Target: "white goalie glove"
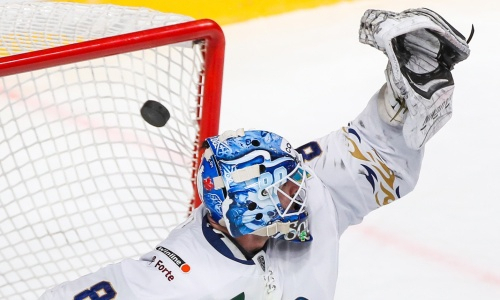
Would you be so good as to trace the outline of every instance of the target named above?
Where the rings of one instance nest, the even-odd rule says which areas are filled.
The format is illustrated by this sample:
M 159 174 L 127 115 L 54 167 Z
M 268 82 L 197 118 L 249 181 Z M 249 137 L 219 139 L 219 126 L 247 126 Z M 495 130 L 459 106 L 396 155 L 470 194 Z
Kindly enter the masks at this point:
M 451 118 L 452 110 L 452 97 L 454 89 L 454 82 L 451 72 L 455 64 L 466 59 L 470 53 L 468 44 L 463 35 L 436 13 L 428 9 L 422 8 L 406 10 L 400 13 L 377 10 L 367 10 L 362 18 L 359 33 L 360 42 L 370 45 L 385 53 L 389 60 L 385 73 L 387 82 L 386 95 L 384 103 L 379 103 L 379 111 L 383 119 L 390 124 L 402 124 L 405 141 L 408 146 L 413 149 L 419 149 Z

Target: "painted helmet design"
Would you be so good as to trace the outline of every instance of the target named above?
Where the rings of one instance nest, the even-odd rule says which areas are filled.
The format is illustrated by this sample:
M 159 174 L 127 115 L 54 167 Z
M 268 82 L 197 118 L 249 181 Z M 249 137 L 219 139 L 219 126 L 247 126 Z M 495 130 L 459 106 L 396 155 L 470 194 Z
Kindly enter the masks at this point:
M 287 240 L 304 242 L 312 240 L 309 231 L 307 219 L 308 215 L 306 208 L 307 198 L 307 181 L 311 175 L 307 168 L 302 165 L 302 158 L 283 137 L 271 132 L 258 130 L 246 131 L 242 129 L 235 131 L 229 131 L 217 136 L 208 138 L 203 145 L 205 149 L 197 175 L 197 186 L 200 197 L 210 213 L 212 218 L 221 225 L 226 226 L 233 237 L 237 237 L 248 234 L 253 234 Z

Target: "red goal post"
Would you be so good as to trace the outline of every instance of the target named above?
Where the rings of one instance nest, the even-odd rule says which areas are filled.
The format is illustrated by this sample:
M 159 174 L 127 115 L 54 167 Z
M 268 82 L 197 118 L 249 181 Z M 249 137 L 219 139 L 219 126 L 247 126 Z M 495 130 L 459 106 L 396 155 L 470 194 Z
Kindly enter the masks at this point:
M 35 299 L 44 290 L 57 283 L 83 275 L 106 264 L 147 252 L 187 215 L 191 207 L 199 205 L 195 176 L 200 156 L 200 146 L 204 139 L 218 133 L 225 41 L 221 28 L 212 20 L 192 20 L 186 17 L 161 13 L 145 9 L 114 6 L 35 2 L 0 5 L 0 32 L 3 38 L 0 46 L 0 227 L 0 299 Z M 148 124 L 140 117 L 139 108 L 147 100 L 159 101 L 168 109 L 171 116 L 166 125 L 158 128 Z M 82 32 L 94 30 L 101 37 L 84 37 L 76 31 L 83 28 Z M 123 28 L 123 32 L 103 33 L 99 25 L 106 29 Z M 9 21 L 16 23 L 11 32 L 5 32 Z M 74 17 L 66 20 L 64 15 L 69 13 Z M 136 21 L 137 29 L 130 25 Z

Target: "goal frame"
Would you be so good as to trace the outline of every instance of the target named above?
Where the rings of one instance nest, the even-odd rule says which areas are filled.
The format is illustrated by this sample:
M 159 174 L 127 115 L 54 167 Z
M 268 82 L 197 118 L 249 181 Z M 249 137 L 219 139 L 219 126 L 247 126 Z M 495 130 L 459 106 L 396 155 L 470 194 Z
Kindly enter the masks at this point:
M 4 76 L 37 70 L 54 66 L 78 62 L 121 53 L 130 52 L 182 42 L 190 40 L 195 42 L 200 41 L 204 42 L 202 54 L 205 62 L 201 95 L 198 99 L 198 113 L 200 129 L 193 151 L 195 158 L 192 180 L 194 190 L 191 208 L 198 207 L 201 203 L 197 190 L 195 178 L 201 155 L 201 145 L 205 139 L 218 134 L 219 127 L 222 87 L 223 70 L 225 50 L 225 38 L 221 27 L 210 18 L 191 21 L 102 38 L 40 50 L 3 57 L 0 57 L 0 76 Z

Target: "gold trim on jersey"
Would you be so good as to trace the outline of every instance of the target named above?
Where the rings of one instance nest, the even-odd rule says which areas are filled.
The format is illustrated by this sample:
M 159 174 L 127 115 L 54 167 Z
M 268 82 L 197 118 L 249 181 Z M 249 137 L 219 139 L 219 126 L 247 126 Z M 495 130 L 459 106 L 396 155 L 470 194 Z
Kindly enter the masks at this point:
M 360 137 L 354 129 L 346 127 L 343 127 L 342 129 L 351 149 L 349 151 L 352 156 L 357 159 L 366 162 L 366 164 L 359 164 L 366 170 L 363 174 L 372 187 L 376 203 L 380 206 L 386 205 L 394 201 L 399 198 L 397 191 L 398 187 L 394 187 L 396 177 L 394 172 L 390 169 L 375 149 L 372 148 L 365 152 L 360 146 L 362 142 Z M 349 137 L 352 135 L 355 139 Z

